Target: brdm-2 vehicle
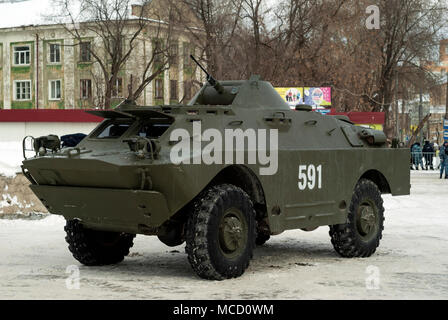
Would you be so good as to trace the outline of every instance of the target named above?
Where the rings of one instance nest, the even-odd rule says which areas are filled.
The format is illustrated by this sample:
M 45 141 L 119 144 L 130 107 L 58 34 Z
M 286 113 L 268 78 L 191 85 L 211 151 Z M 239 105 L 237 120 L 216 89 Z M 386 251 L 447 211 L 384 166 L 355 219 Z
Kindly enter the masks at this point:
M 207 74 L 207 82 L 187 105 L 176 105 L 144 107 L 126 103 L 113 110 L 99 110 L 87 111 L 105 119 L 75 147 L 60 148 L 56 135 L 32 139 L 35 155 L 23 161 L 22 170 L 31 183 L 31 188 L 50 213 L 64 216 L 66 220 L 66 240 L 74 257 L 86 266 L 120 263 L 129 252 L 136 234 L 155 235 L 168 246 L 177 246 L 185 242 L 189 263 L 201 278 L 220 280 L 241 276 L 248 267 L 256 245 L 263 245 L 271 236 L 293 229 L 311 231 L 321 226 L 329 226 L 331 241 L 337 253 L 344 257 L 368 257 L 374 253 L 382 236 L 384 217 L 382 194 L 408 195 L 410 191 L 410 172 L 406 164 L 410 157 L 408 149 L 391 149 L 386 144 L 386 137 L 382 132 L 356 126 L 346 117 L 322 115 L 311 111 L 311 106 L 299 105 L 293 111 L 269 83 L 255 76 L 246 81 L 217 81 Z

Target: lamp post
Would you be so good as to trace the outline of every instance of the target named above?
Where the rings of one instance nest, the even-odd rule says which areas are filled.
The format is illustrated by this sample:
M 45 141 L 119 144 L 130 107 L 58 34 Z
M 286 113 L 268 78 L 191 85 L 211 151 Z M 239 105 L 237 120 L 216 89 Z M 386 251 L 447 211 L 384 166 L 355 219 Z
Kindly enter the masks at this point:
M 419 99 L 418 116 L 418 122 L 420 126 L 421 121 L 422 123 L 423 117 L 423 97 L 422 88 L 420 87 Z M 417 142 L 421 143 L 422 138 L 421 140 L 423 128 L 423 126 L 419 133 L 418 137 L 418 141 Z
M 395 99 L 395 135 L 396 139 L 400 139 L 399 136 L 399 117 L 398 102 L 398 98 L 397 94 L 398 88 L 398 71 L 396 71 L 395 78 L 395 90 L 394 88 L 395 94 L 394 93 Z
M 446 87 L 447 91 L 446 92 L 446 105 L 445 108 L 446 106 L 445 118 L 443 119 L 448 120 L 448 69 L 446 69 L 445 72 L 446 72 L 446 76 L 447 80 Z
M 448 69 L 446 69 L 446 76 L 447 80 L 446 87 L 446 104 L 445 109 L 446 107 L 444 121 L 443 125 L 443 129 L 444 141 L 448 141 Z

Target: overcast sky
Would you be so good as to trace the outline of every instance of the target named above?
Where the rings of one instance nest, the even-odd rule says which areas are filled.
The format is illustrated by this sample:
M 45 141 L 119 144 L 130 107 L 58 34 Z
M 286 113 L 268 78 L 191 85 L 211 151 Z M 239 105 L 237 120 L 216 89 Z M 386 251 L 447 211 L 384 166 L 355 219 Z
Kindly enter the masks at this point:
M 50 4 L 50 0 L 30 0 L 12 3 L 8 2 L 11 0 L 0 0 L 0 28 L 10 27 L 43 23 L 44 21 L 42 15 L 51 10 Z
M 45 15 L 54 11 L 51 5 L 51 0 L 0 0 L 0 28 L 13 27 L 27 25 L 49 23 L 46 20 Z M 272 6 L 277 0 L 266 0 L 267 6 Z M 138 3 L 142 0 L 137 0 L 134 2 Z

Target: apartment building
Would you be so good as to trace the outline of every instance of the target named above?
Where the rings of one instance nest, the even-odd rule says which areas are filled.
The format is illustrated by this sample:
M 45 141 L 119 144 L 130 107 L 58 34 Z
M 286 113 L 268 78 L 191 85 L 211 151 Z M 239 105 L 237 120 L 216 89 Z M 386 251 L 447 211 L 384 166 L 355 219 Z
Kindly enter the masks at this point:
M 91 54 L 89 49 L 93 44 L 97 45 L 102 42 L 92 34 L 85 33 L 81 42 L 73 38 L 64 25 L 52 24 L 54 25 L 34 25 L 0 29 L 0 109 L 65 109 L 92 108 L 99 104 L 103 91 L 101 71 Z M 196 50 L 190 41 L 187 33 L 179 32 L 170 45 L 174 57 L 169 68 L 150 83 L 136 102 L 142 105 L 151 105 L 174 104 L 191 97 L 194 89 L 193 84 L 203 80 L 203 76 L 190 60 L 188 56 Z M 152 49 L 156 35 L 150 32 L 154 29 L 149 28 L 139 37 L 137 45 L 118 77 L 113 93 L 113 104 L 117 104 L 127 97 L 129 85 L 132 79 L 138 79 L 139 75 L 152 56 Z M 128 21 L 132 25 L 132 18 Z

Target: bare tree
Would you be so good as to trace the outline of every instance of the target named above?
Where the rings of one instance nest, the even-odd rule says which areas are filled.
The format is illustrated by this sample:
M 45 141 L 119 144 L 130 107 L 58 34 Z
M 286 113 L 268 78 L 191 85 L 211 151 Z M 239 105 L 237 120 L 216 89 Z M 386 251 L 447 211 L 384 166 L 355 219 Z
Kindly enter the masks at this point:
M 440 31 L 443 26 L 443 15 L 445 11 L 440 2 L 421 0 L 380 0 L 381 27 L 378 31 L 374 32 L 371 40 L 373 52 L 381 58 L 376 68 L 376 88 L 374 98 L 370 100 L 373 106 L 373 111 L 386 111 L 386 125 L 385 130 L 389 137 L 392 133 L 389 114 L 391 104 L 399 97 L 394 97 L 395 78 L 397 74 L 402 83 L 416 91 L 415 88 L 427 90 L 435 84 L 429 70 L 425 66 L 425 62 L 433 57 L 436 49 L 439 44 L 439 37 Z
M 112 106 L 112 98 L 117 81 L 120 72 L 125 69 L 136 48 L 148 39 L 147 32 L 154 40 L 152 44 L 153 49 L 149 57 L 138 57 L 140 74 L 132 76 L 133 80 L 128 93 L 128 100 L 136 100 L 142 93 L 147 85 L 169 67 L 169 46 L 172 27 L 172 21 L 168 20 L 163 21 L 156 11 L 147 10 L 148 4 L 144 1 L 137 13 L 131 14 L 130 10 L 131 0 L 54 0 L 56 8 L 59 9 L 61 21 L 68 22 L 64 24 L 67 31 L 76 41 L 75 46 L 83 46 L 83 50 L 88 53 L 99 67 L 103 76 L 104 90 L 101 107 L 108 109 Z M 90 35 L 93 39 L 92 43 L 86 43 L 85 37 Z M 97 90 L 101 89 L 102 85 L 97 85 Z M 134 87 L 134 80 L 138 81 Z
M 217 78 L 224 79 L 232 77 L 232 71 L 239 66 L 241 58 L 235 59 L 235 51 L 239 49 L 235 41 L 236 33 L 241 20 L 242 0 L 169 0 L 175 7 L 178 13 L 184 13 L 188 12 L 191 14 L 182 14 L 181 25 L 188 30 L 191 40 L 201 53 L 201 58 L 206 64 L 210 72 Z
M 421 0 L 388 0 L 380 1 L 381 26 L 379 30 L 370 30 L 365 27 L 366 9 L 371 1 L 338 0 L 320 1 L 298 0 L 282 0 L 276 10 L 277 22 L 276 31 L 271 38 L 272 58 L 269 63 L 274 66 L 268 74 L 279 85 L 297 85 L 301 86 L 328 85 L 333 87 L 333 103 L 340 110 L 385 111 L 387 120 L 385 131 L 391 133 L 391 117 L 388 110 L 396 99 L 407 99 L 421 89 L 427 92 L 434 89 L 435 80 L 425 62 L 434 58 L 434 50 L 438 47 L 439 35 L 443 21 L 442 14 L 445 9 L 440 2 Z M 400 80 L 398 90 L 394 90 L 397 76 Z
M 243 0 L 243 19 L 247 19 L 249 22 L 252 35 L 252 44 L 253 46 L 251 52 L 253 55 L 252 63 L 250 67 L 251 72 L 259 73 L 260 59 L 260 51 L 263 44 L 262 40 L 262 36 L 264 23 L 263 18 L 265 15 L 263 9 L 264 0 Z
M 391 128 L 389 110 L 395 99 L 409 99 L 421 88 L 426 91 L 435 87 L 433 77 L 424 62 L 433 58 L 443 20 L 441 15 L 445 12 L 440 2 L 425 0 L 379 0 L 381 26 L 379 30 L 368 30 L 365 25 L 367 6 L 371 4 L 369 0 L 280 0 L 275 3 L 273 10 L 269 10 L 266 0 L 153 0 L 150 5 L 144 6 L 139 16 L 129 21 L 129 0 L 80 0 L 84 5 L 84 22 L 76 28 L 77 16 L 69 15 L 74 38 L 79 42 L 83 39 L 80 32 L 83 28 L 97 35 L 105 49 L 104 54 L 91 47 L 92 55 L 103 71 L 105 87 L 104 104 L 110 106 L 109 93 L 119 71 L 123 69 L 130 55 L 141 42 L 149 40 L 142 34 L 146 32 L 163 41 L 152 41 L 153 53 L 141 65 L 139 74 L 133 73 L 128 98 L 137 99 L 148 84 L 166 70 L 170 61 L 170 39 L 181 29 L 185 31 L 213 75 L 220 79 L 245 78 L 256 72 L 277 86 L 333 86 L 333 105 L 341 111 L 385 111 L 387 116 L 386 131 Z M 157 10 L 145 10 L 157 7 L 161 15 L 157 17 Z M 396 91 L 395 85 L 397 75 L 400 80 Z M 111 1 L 113 5 L 102 8 Z

